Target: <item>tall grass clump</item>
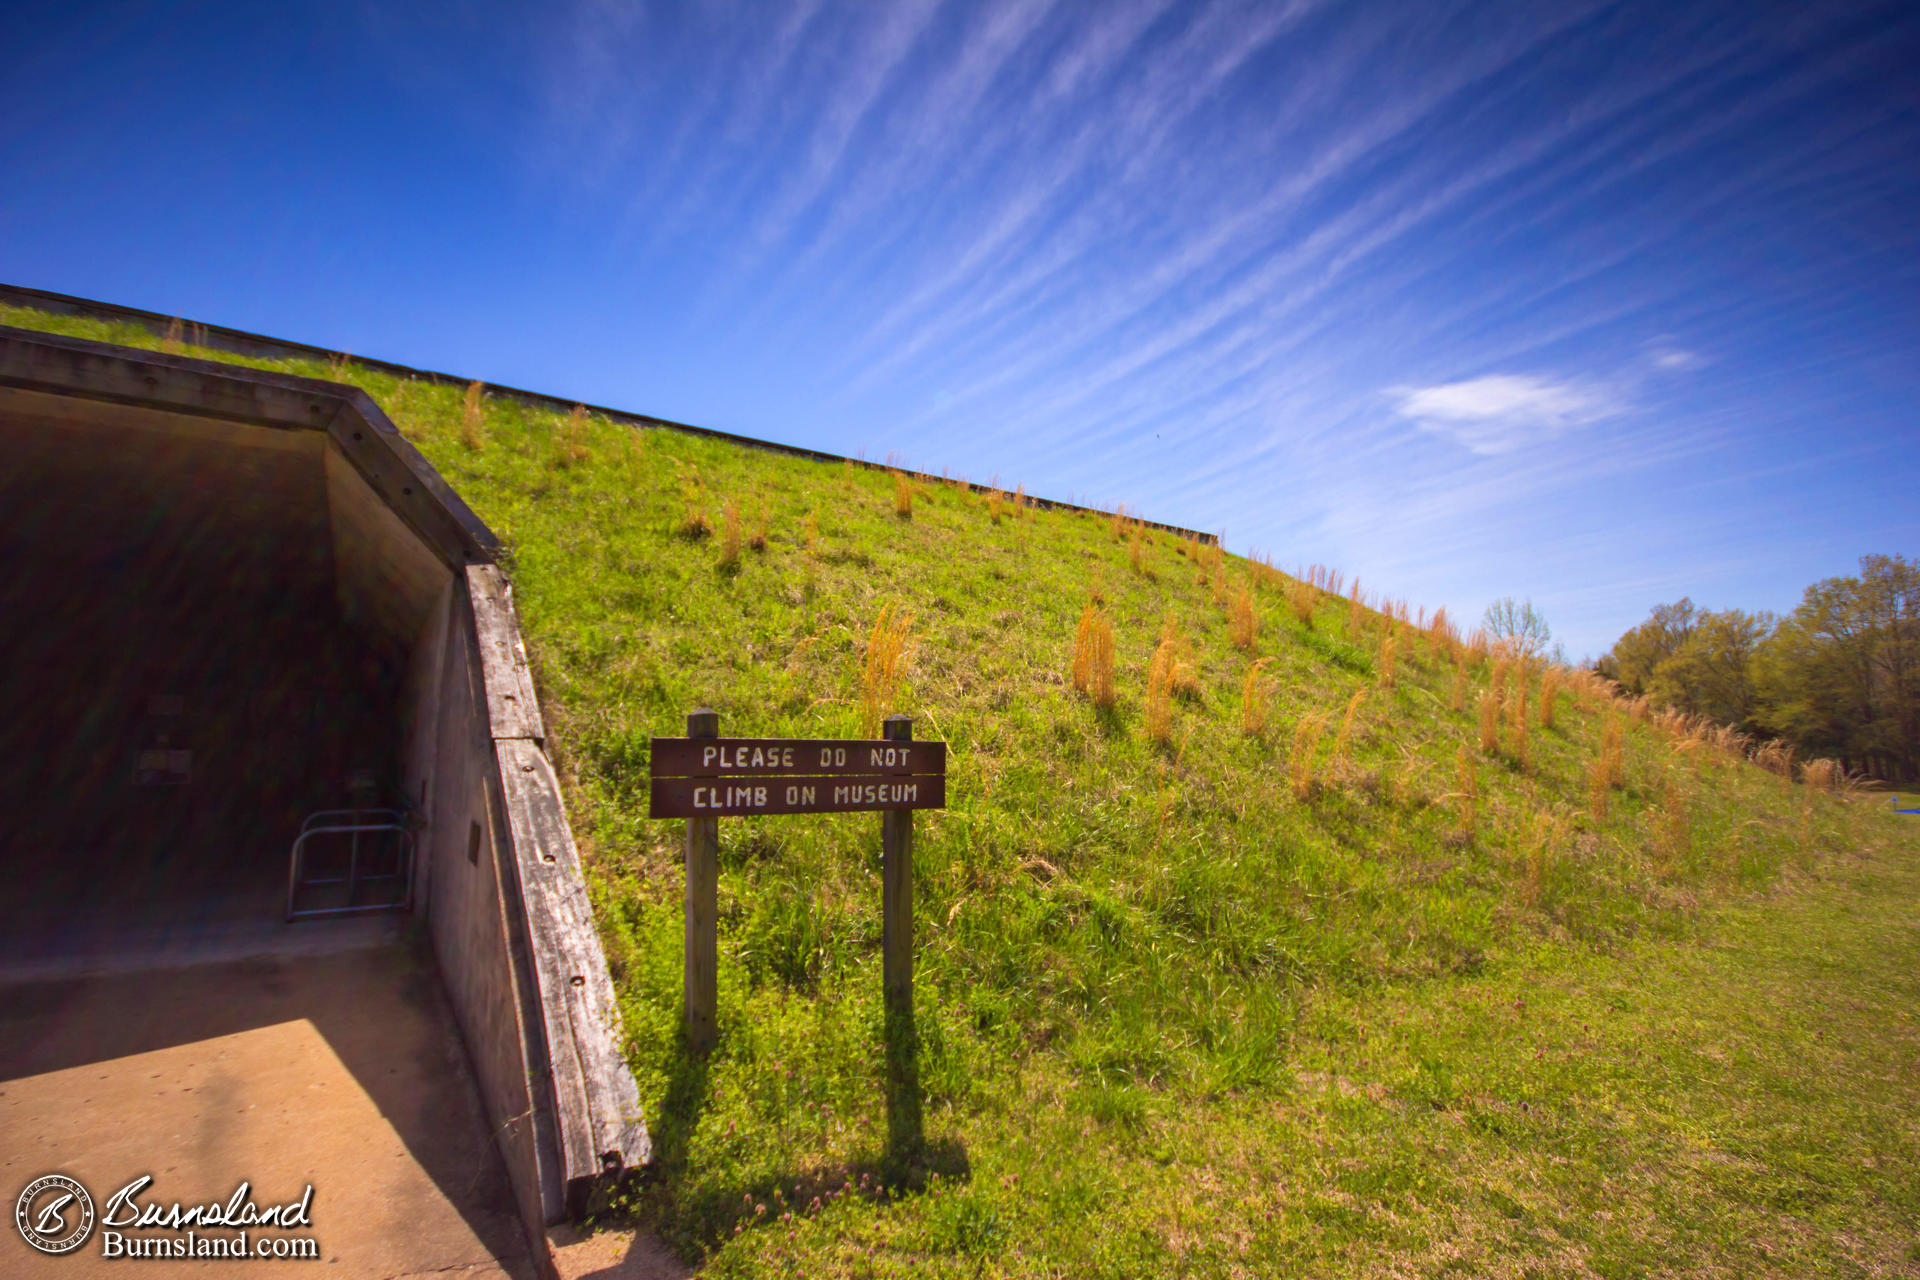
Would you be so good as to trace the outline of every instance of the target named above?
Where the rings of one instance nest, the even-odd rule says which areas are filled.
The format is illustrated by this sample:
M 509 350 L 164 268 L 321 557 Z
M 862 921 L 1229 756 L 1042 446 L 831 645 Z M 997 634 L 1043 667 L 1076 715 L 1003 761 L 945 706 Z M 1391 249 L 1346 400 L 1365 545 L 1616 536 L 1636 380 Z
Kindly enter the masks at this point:
M 913 491 L 911 481 L 902 473 L 895 470 L 892 474 L 894 482 L 894 515 L 900 519 L 911 519 L 913 515 Z
M 1517 765 L 1524 770 L 1530 766 L 1530 744 L 1528 702 L 1529 691 L 1524 678 L 1519 683 L 1511 703 L 1510 724 L 1510 735 L 1512 754 Z
M 1390 628 L 1383 634 L 1376 659 L 1376 683 L 1385 688 L 1393 688 L 1396 680 L 1395 664 L 1398 641 L 1397 632 Z
M 723 506 L 722 525 L 718 563 L 722 569 L 731 569 L 737 566 L 741 549 L 742 537 L 740 510 L 737 499 L 729 498 Z
M 1844 774 L 1838 761 L 1830 758 L 1819 758 L 1809 761 L 1801 768 L 1801 781 L 1809 790 L 1830 793 L 1839 791 Z
M 1654 847 L 1659 870 L 1664 875 L 1671 875 L 1681 868 L 1690 856 L 1692 844 L 1691 819 L 1686 797 L 1677 780 L 1669 776 L 1663 784 L 1661 801 L 1652 814 Z
M 1482 754 L 1493 755 L 1499 749 L 1499 734 L 1498 730 L 1500 703 L 1496 691 L 1490 688 L 1480 692 L 1477 699 L 1478 721 L 1478 746 Z
M 1172 698 L 1179 660 L 1176 640 L 1170 636 L 1162 639 L 1156 647 L 1149 664 L 1144 703 L 1144 724 L 1147 737 L 1156 744 L 1164 746 L 1170 741 L 1172 725 Z
M 1348 608 L 1346 620 L 1346 632 L 1349 641 L 1357 639 L 1364 622 L 1364 612 L 1362 591 L 1360 581 L 1356 578 L 1352 583 L 1348 601 Z
M 1465 710 L 1466 698 L 1470 683 L 1467 665 L 1466 649 L 1456 646 L 1453 651 L 1453 662 L 1448 705 L 1451 711 L 1460 712 Z
M 1363 687 L 1354 691 L 1346 703 L 1335 738 L 1333 758 L 1336 763 L 1342 765 L 1346 763 L 1354 728 L 1360 708 L 1368 691 Z
M 1242 732 L 1248 736 L 1259 736 L 1266 728 L 1272 685 L 1263 672 L 1273 659 L 1261 658 L 1250 664 L 1242 680 L 1240 715 Z
M 1288 761 L 1288 772 L 1292 793 L 1297 800 L 1306 800 L 1312 795 L 1315 783 L 1314 760 L 1327 723 L 1327 714 L 1323 711 L 1314 711 L 1305 715 L 1297 722 Z
M 461 416 L 460 440 L 464 448 L 475 453 L 485 448 L 484 384 L 476 380 L 469 384 L 464 394 Z
M 1314 620 L 1316 590 L 1311 584 L 1294 578 L 1288 584 L 1285 595 L 1287 604 L 1297 621 L 1304 627 L 1312 628 Z
M 1232 643 L 1241 650 L 1250 651 L 1256 646 L 1259 622 L 1251 579 L 1242 580 L 1232 599 L 1229 620 L 1229 632 Z
M 564 469 L 589 461 L 591 455 L 588 446 L 589 415 L 583 405 L 577 404 L 557 426 L 552 436 L 552 449 L 548 464 L 555 469 Z
M 1601 740 L 1596 762 L 1605 786 L 1611 790 L 1624 786 L 1624 744 L 1625 724 L 1620 714 L 1611 714 L 1604 720 L 1602 727 Z
M 1116 697 L 1114 679 L 1114 648 L 1111 624 L 1104 611 L 1095 603 L 1090 602 L 1083 609 L 1075 635 L 1072 659 L 1072 676 L 1075 687 L 1090 698 L 1097 707 L 1108 710 L 1115 705 Z
M 1453 796 L 1455 807 L 1455 822 L 1452 833 L 1455 840 L 1463 844 L 1471 841 L 1477 826 L 1479 791 L 1477 771 L 1473 754 L 1463 745 L 1458 749 L 1456 757 L 1456 781 Z
M 1526 844 L 1525 873 L 1521 886 L 1523 899 L 1530 906 L 1538 903 L 1542 895 L 1547 875 L 1551 871 L 1566 833 L 1565 821 L 1559 814 L 1542 812 L 1534 815 Z
M 862 734 L 869 738 L 877 737 L 882 720 L 896 703 L 902 670 L 910 643 L 912 616 L 904 613 L 896 613 L 892 603 L 882 606 L 871 631 L 862 666 L 859 704 Z
M 1548 666 L 1544 672 L 1540 684 L 1538 714 L 1539 726 L 1542 730 L 1551 731 L 1555 726 L 1558 698 L 1562 681 L 1562 673 L 1558 667 Z

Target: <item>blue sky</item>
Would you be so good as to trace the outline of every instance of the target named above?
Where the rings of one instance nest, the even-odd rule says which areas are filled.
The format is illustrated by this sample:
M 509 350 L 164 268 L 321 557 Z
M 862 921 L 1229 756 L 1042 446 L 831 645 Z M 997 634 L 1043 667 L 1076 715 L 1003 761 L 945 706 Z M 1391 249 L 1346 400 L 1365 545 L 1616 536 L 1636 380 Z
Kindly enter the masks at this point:
M 12 12 L 0 39 L 0 277 L 775 439 L 1106 504 L 1225 534 L 1231 549 L 1341 568 L 1370 588 L 1472 616 L 1496 596 L 1531 597 L 1574 657 L 1599 651 L 1661 600 L 1780 610 L 1867 551 L 1920 553 L 1914 447 L 1920 407 L 1920 9 L 1909 6 L 1678 4 L 1024 3 L 361 5 L 62 4 Z

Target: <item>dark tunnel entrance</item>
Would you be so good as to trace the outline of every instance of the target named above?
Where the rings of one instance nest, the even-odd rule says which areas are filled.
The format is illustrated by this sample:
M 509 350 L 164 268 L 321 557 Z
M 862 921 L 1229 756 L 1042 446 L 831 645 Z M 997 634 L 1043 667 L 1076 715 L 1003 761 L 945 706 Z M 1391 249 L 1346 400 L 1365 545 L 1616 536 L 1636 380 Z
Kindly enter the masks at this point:
M 371 1203 L 423 1206 L 400 1235 L 340 1228 L 344 1259 L 357 1247 L 368 1275 L 544 1258 L 544 1232 L 648 1159 L 650 1147 L 618 1015 L 496 538 L 358 388 L 0 326 L 0 931 L 0 1143 L 111 1177 L 120 1139 L 158 1125 L 213 1135 L 179 1171 L 210 1195 L 282 1159 L 289 1177 L 364 1164 L 367 1151 L 387 1150 Z M 343 846 L 320 810 L 387 812 L 359 871 L 395 873 L 343 899 Z M 290 912 L 289 869 L 298 836 L 315 893 Z M 497 1230 L 503 1213 L 520 1221 L 530 1253 Z M 349 1111 L 323 1123 L 309 1109 L 328 1097 Z M 373 912 L 289 920 L 342 905 Z
M 0 400 L 0 575 L 0 669 L 8 673 L 0 703 L 0 871 L 15 891 L 0 897 L 0 965 L 58 959 L 80 964 L 109 955 L 257 943 L 283 930 L 290 848 L 305 815 L 334 808 L 401 807 L 402 694 L 413 635 L 451 573 L 409 537 L 382 537 L 392 519 L 321 432 L 288 431 L 9 391 Z M 357 902 L 376 905 L 405 896 L 399 882 L 361 884 Z M 346 856 L 337 840 L 311 848 L 320 872 Z M 368 850 L 387 861 L 398 871 L 395 841 Z

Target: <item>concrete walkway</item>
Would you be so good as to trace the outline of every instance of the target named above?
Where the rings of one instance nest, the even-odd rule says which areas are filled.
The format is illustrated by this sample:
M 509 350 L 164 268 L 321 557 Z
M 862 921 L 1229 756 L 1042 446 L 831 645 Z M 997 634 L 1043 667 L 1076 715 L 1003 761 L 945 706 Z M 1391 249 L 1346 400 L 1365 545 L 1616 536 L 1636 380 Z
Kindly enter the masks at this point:
M 388 946 L 323 955 L 281 956 L 180 968 L 45 979 L 0 986 L 0 1195 L 9 1220 L 0 1229 L 0 1275 L 68 1280 L 96 1274 L 348 1277 L 532 1277 L 536 1270 L 431 963 L 409 946 Z M 244 1179 L 261 1207 L 297 1199 L 312 1184 L 311 1227 L 291 1232 L 249 1231 L 250 1238 L 308 1236 L 318 1242 L 320 1261 L 187 1260 L 108 1262 L 101 1228 L 75 1253 L 54 1258 L 30 1250 L 12 1223 L 14 1200 L 31 1180 L 51 1171 L 72 1175 L 90 1190 L 98 1212 L 113 1193 L 143 1174 L 154 1180 L 138 1199 L 160 1207 L 226 1202 Z M 179 1237 L 175 1231 L 123 1232 L 126 1239 Z

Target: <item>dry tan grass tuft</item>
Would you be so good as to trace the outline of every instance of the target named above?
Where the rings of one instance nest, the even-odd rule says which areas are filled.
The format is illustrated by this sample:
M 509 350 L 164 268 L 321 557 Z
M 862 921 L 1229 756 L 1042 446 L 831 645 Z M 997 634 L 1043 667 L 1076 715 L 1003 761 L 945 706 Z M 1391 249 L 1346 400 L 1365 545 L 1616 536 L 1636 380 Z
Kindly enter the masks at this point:
M 1358 637 L 1365 620 L 1361 584 L 1356 577 L 1350 590 L 1346 624 L 1346 632 L 1350 641 Z
M 1557 704 L 1563 678 L 1562 669 L 1549 665 L 1543 673 L 1540 687 L 1538 717 L 1540 729 L 1550 731 L 1555 728 Z
M 1476 765 L 1473 754 L 1463 745 L 1457 752 L 1455 790 L 1452 797 L 1455 803 L 1455 838 L 1464 843 L 1470 841 L 1476 831 L 1479 793 Z
M 1456 647 L 1453 652 L 1453 667 L 1449 695 L 1449 709 L 1454 712 L 1465 711 L 1467 693 L 1470 686 L 1470 680 L 1464 648 Z
M 1313 585 L 1295 578 L 1287 585 L 1285 595 L 1287 604 L 1297 621 L 1304 627 L 1311 628 L 1314 623 L 1317 590 Z
M 899 519 L 911 519 L 913 515 L 913 488 L 911 483 L 903 473 L 895 470 L 892 474 L 895 483 L 894 512 Z
M 483 399 L 484 386 L 480 381 L 473 381 L 467 387 L 463 401 L 460 437 L 463 447 L 474 452 L 484 450 L 485 442 Z
M 1196 700 L 1201 692 L 1196 668 L 1192 660 L 1191 646 L 1181 627 L 1177 613 L 1171 609 L 1164 614 L 1159 644 L 1171 647 L 1170 688 L 1176 696 Z
M 1551 870 L 1566 835 L 1567 823 L 1560 814 L 1548 812 L 1541 812 L 1534 815 L 1528 835 L 1525 876 L 1521 886 L 1523 899 L 1529 905 L 1537 904 L 1542 894 L 1547 873 Z
M 1807 762 L 1801 769 L 1801 779 L 1804 785 L 1811 790 L 1832 793 L 1840 791 L 1845 776 L 1844 770 L 1838 761 L 1830 758 L 1817 758 Z
M 1272 684 L 1262 673 L 1271 662 L 1272 658 L 1261 658 L 1250 664 L 1243 678 L 1241 694 L 1240 716 L 1242 732 L 1249 736 L 1258 736 L 1263 733 L 1267 723 Z
M 1499 749 L 1499 735 L 1498 730 L 1500 703 L 1497 692 L 1490 688 L 1479 693 L 1477 702 L 1478 718 L 1478 749 L 1484 754 L 1491 755 Z
M 1513 758 L 1522 770 L 1528 769 L 1530 762 L 1530 744 L 1528 702 L 1528 690 L 1523 670 L 1510 705 L 1510 741 Z
M 882 606 L 871 631 L 862 667 L 860 705 L 862 733 L 869 738 L 877 737 L 883 717 L 892 709 L 897 700 L 902 668 L 907 658 L 911 642 L 912 617 L 908 614 L 896 614 L 891 603 Z
M 1346 705 L 1336 734 L 1332 757 L 1337 763 L 1344 764 L 1349 753 L 1353 731 L 1360 708 L 1366 696 L 1367 690 L 1363 687 L 1354 691 Z
M 1229 623 L 1230 640 L 1236 647 L 1251 652 L 1258 640 L 1259 618 L 1255 603 L 1251 579 L 1243 580 L 1231 600 Z
M 730 497 L 723 506 L 722 525 L 718 563 L 723 568 L 734 568 L 738 563 L 742 540 L 741 521 L 738 501 Z
M 1291 790 L 1296 799 L 1305 800 L 1311 796 L 1315 786 L 1314 758 L 1326 726 L 1327 716 L 1324 711 L 1315 711 L 1303 716 L 1297 724 L 1293 737 L 1288 766 Z
M 1110 621 L 1097 603 L 1091 602 L 1084 607 L 1076 632 L 1072 660 L 1074 686 L 1101 708 L 1109 709 L 1115 705 L 1114 664 L 1114 647 Z
M 1145 731 L 1150 741 L 1163 746 L 1170 742 L 1172 723 L 1172 698 L 1179 662 L 1176 642 L 1170 637 L 1164 639 L 1157 645 L 1149 665 L 1144 704 Z
M 1395 667 L 1398 635 L 1394 629 L 1388 629 L 1381 639 L 1376 662 L 1376 683 L 1382 687 L 1389 688 L 1394 687 L 1396 679 Z
M 1691 819 L 1686 797 L 1677 780 L 1670 776 L 1664 783 L 1661 802 L 1652 815 L 1653 841 L 1657 867 L 1662 875 L 1671 875 L 1690 857 L 1692 845 Z
M 1625 777 L 1623 760 L 1625 724 L 1621 715 L 1617 713 L 1608 716 L 1603 724 L 1601 742 L 1597 758 L 1602 775 L 1608 788 L 1618 788 L 1624 785 Z
M 588 447 L 589 415 L 584 406 L 576 404 L 563 421 L 557 424 L 551 435 L 550 467 L 564 469 L 590 460 L 591 455 Z
M 1762 768 L 1783 778 L 1792 778 L 1794 748 L 1782 739 L 1774 739 L 1762 745 L 1753 755 L 1753 762 Z

